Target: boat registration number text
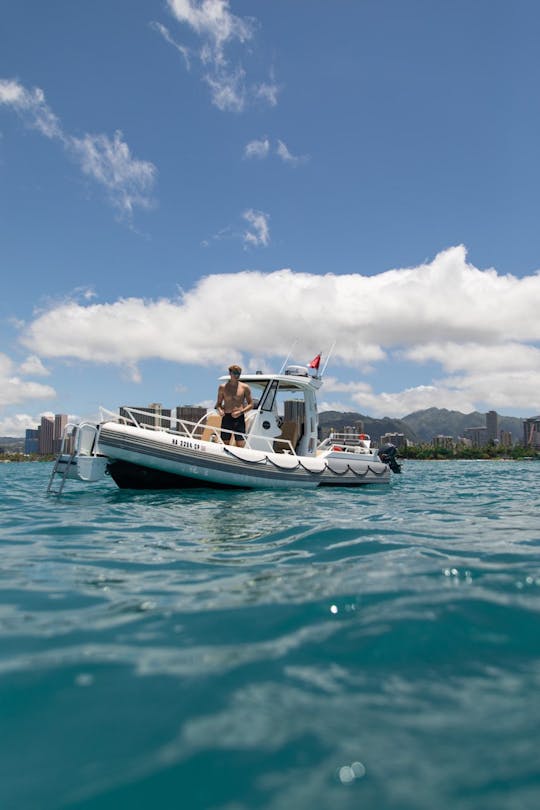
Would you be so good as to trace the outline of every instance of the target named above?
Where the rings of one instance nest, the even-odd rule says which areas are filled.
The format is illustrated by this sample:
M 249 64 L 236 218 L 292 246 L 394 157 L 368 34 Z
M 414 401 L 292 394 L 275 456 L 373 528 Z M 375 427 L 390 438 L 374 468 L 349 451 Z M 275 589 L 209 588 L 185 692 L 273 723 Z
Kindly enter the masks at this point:
M 192 441 L 185 439 L 172 439 L 172 444 L 181 447 L 189 449 L 197 450 L 201 450 L 201 446 L 199 442 Z

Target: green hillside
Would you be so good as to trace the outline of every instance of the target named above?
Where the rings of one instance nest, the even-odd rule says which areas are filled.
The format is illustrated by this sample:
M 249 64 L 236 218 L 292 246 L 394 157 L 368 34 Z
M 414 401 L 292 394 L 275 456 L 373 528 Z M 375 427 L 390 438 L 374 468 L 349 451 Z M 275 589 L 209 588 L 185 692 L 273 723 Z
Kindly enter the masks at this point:
M 410 429 L 418 438 L 422 442 L 430 442 L 435 435 L 446 435 L 454 437 L 462 436 L 466 428 L 486 426 L 486 415 L 477 411 L 466 414 L 448 409 L 430 408 L 425 410 L 418 411 L 405 416 L 402 421 L 408 425 Z M 521 441 L 523 436 L 523 420 L 515 417 L 499 416 L 499 431 L 504 430 L 511 433 L 513 442 Z
M 364 430 L 371 438 L 373 442 L 378 442 L 381 436 L 386 433 L 403 433 L 411 442 L 416 442 L 417 438 L 412 428 L 402 420 L 385 417 L 381 420 L 357 413 L 351 412 L 325 411 L 319 414 L 319 421 L 322 437 L 326 437 L 332 428 L 337 432 L 343 431 L 345 427 L 353 425 L 358 421 L 362 421 L 364 425 Z
M 354 412 L 325 411 L 319 417 L 322 437 L 326 436 L 332 427 L 336 431 L 341 431 L 347 426 L 353 425 L 359 421 L 363 421 L 365 432 L 369 434 L 376 443 L 384 433 L 403 433 L 405 437 L 414 443 L 428 443 L 437 435 L 451 436 L 455 438 L 462 436 L 466 428 L 486 426 L 486 415 L 477 411 L 467 414 L 446 409 L 430 408 L 409 414 L 401 419 L 386 417 L 378 419 Z M 523 435 L 523 420 L 515 417 L 499 416 L 499 430 L 511 432 L 513 442 L 521 442 Z

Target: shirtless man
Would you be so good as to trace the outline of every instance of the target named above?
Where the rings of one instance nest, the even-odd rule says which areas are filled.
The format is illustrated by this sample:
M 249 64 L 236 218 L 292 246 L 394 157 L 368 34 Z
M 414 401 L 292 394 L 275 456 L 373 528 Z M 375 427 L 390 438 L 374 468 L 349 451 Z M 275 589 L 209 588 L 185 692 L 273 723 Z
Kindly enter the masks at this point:
M 236 446 L 244 447 L 245 421 L 244 414 L 253 407 L 253 403 L 250 388 L 245 384 L 240 382 L 241 368 L 237 365 L 231 365 L 229 369 L 230 379 L 226 384 L 219 386 L 215 408 L 222 416 L 222 427 L 221 438 L 225 444 L 229 444 L 234 433 Z

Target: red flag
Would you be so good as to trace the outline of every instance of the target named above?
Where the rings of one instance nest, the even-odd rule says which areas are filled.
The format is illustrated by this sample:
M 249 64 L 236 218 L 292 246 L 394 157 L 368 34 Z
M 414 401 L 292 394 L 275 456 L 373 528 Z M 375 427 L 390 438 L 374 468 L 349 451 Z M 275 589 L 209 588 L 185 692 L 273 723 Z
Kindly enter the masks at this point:
M 318 370 L 319 368 L 321 357 L 321 353 L 320 353 L 309 363 L 308 368 L 312 368 Z

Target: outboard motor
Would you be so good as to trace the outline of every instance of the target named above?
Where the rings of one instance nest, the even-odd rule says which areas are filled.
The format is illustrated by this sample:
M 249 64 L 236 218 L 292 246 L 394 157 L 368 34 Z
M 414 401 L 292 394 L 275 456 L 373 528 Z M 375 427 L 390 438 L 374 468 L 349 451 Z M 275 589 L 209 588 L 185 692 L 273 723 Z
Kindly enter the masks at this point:
M 394 473 L 401 473 L 401 465 L 397 461 L 397 448 L 392 444 L 387 444 L 378 450 L 378 455 L 381 461 L 389 466 Z

